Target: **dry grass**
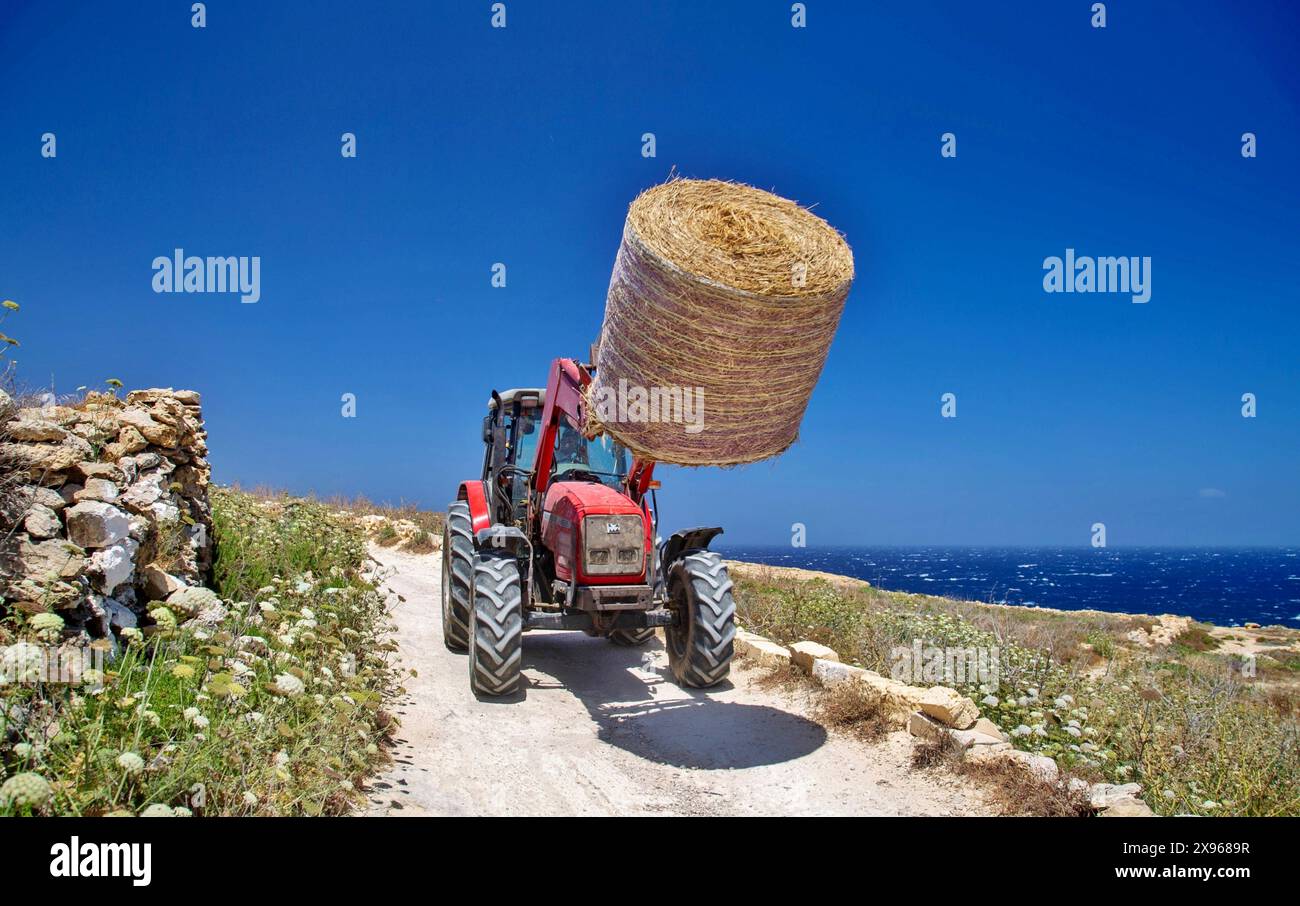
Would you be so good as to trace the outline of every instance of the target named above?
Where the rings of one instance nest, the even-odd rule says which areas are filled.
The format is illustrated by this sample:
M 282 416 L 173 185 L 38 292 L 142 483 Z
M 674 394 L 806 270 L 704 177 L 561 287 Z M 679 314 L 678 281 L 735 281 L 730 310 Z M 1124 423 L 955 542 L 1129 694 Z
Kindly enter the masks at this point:
M 911 766 L 913 770 L 931 770 L 941 768 L 957 774 L 962 770 L 964 753 L 963 749 L 948 736 L 944 735 L 932 740 L 920 740 L 913 748 L 911 758 Z
M 1088 817 L 1094 813 L 1086 793 L 1070 786 L 1068 777 L 1056 782 L 1047 782 L 1017 763 L 1008 761 L 973 762 L 962 761 L 957 769 L 957 773 L 974 781 L 981 786 L 1001 815 L 1011 817 Z
M 1220 647 L 1220 641 L 1212 636 L 1205 627 L 1198 625 L 1193 625 L 1178 635 L 1174 640 L 1174 644 L 1195 652 L 1205 652 L 1214 650 Z
M 814 694 L 822 689 L 818 683 L 793 664 L 768 667 L 753 679 L 754 685 L 762 691 L 781 691 L 789 693 L 800 692 Z
M 392 547 L 397 545 L 401 541 L 401 537 L 390 522 L 386 522 L 381 527 L 375 538 L 376 543 L 382 547 Z
M 425 553 L 431 553 L 437 549 L 433 536 L 427 531 L 421 530 L 412 540 L 405 545 L 405 550 L 414 553 L 424 554 Z
M 920 741 L 913 748 L 911 762 L 912 770 L 942 770 L 971 780 L 978 785 L 1001 816 L 1010 817 L 1087 817 L 1093 813 L 1088 797 L 1082 789 L 1071 788 L 1068 776 L 1056 782 L 1046 781 L 1015 761 L 991 761 L 973 762 L 965 759 L 962 747 L 945 735 L 937 740 Z
M 414 503 L 403 501 L 394 504 L 385 502 L 377 503 L 362 495 L 352 496 L 336 495 L 321 499 L 312 493 L 293 497 L 285 490 L 262 485 L 247 489 L 236 483 L 230 487 L 234 490 L 262 500 L 279 501 L 294 499 L 320 502 L 336 510 L 347 511 L 359 516 L 372 515 L 383 516 L 391 522 L 407 521 L 413 524 L 431 539 L 441 537 L 445 517 L 442 512 L 425 509 Z M 423 535 L 417 534 L 413 544 L 418 545 L 423 544 Z M 408 545 L 407 549 L 417 552 L 427 552 Z
M 825 726 L 843 731 L 864 742 L 878 742 L 894 728 L 882 695 L 854 683 L 842 683 L 827 690 L 817 698 L 813 713 L 816 720 Z
M 876 743 L 897 727 L 891 718 L 883 697 L 872 690 L 850 683 L 843 683 L 828 689 L 822 686 L 793 664 L 767 668 L 752 680 L 755 686 L 764 691 L 777 691 L 802 697 L 810 703 L 810 718 L 828 729 L 840 731 L 866 743 Z

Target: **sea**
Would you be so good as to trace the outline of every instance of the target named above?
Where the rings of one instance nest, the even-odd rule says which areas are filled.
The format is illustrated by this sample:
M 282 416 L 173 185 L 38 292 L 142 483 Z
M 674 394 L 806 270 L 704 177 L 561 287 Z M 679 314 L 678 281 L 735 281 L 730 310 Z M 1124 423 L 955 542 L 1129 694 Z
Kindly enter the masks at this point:
M 716 545 L 724 556 L 737 560 L 822 571 L 863 579 L 882 589 L 943 596 L 986 602 L 1076 610 L 1087 609 L 1128 613 L 1173 613 L 1228 627 L 1251 622 L 1300 628 L 1300 548 L 1135 548 L 841 547 L 806 548 Z

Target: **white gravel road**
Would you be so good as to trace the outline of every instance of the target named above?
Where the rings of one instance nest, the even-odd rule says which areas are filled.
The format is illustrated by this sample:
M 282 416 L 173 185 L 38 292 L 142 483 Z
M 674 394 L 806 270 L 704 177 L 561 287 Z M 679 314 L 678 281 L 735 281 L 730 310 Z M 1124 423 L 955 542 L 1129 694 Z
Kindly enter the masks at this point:
M 470 692 L 466 656 L 450 653 L 442 644 L 440 620 L 440 555 L 417 555 L 374 547 L 371 554 L 385 567 L 403 666 L 418 672 L 405 680 L 406 695 L 392 705 L 401 722 L 392 768 L 369 784 L 370 815 L 941 815 L 986 813 L 978 794 L 968 783 L 944 774 L 909 771 L 910 737 L 898 731 L 876 746 L 829 733 L 808 717 L 803 703 L 782 692 L 756 688 L 753 671 L 736 662 L 730 683 L 709 691 L 681 689 L 668 677 L 665 652 L 657 639 L 640 649 L 622 648 L 577 632 L 532 632 L 525 637 L 523 659 L 527 691 L 517 700 L 500 703 L 479 700 Z

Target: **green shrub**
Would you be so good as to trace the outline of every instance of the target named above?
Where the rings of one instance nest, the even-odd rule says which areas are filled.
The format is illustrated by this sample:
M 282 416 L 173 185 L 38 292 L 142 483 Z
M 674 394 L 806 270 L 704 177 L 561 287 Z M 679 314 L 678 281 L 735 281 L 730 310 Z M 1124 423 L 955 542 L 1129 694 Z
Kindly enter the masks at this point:
M 269 506 L 249 496 L 220 489 L 213 493 L 218 588 L 230 611 L 217 625 L 178 627 L 166 608 L 154 608 L 154 626 L 124 632 L 125 648 L 108 666 L 101 687 L 16 683 L 0 686 L 0 710 L 10 721 L 0 736 L 0 776 L 33 775 L 48 783 L 50 795 L 35 806 L 19 796 L 0 794 L 0 814 L 87 815 L 157 813 L 239 815 L 340 815 L 361 802 L 359 784 L 386 759 L 381 746 L 395 724 L 381 703 L 395 684 L 383 597 L 358 574 L 364 561 L 364 541 L 352 520 L 335 517 L 322 505 L 282 499 Z M 29 635 L 32 627 L 11 622 L 14 632 Z

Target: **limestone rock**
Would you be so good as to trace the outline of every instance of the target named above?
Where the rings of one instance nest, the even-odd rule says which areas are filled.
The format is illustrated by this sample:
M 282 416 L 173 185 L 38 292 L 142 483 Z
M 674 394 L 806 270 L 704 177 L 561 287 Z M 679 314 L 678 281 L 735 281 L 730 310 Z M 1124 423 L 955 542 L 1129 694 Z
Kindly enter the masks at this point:
M 126 628 L 138 628 L 138 619 L 136 614 L 123 604 L 111 598 L 107 598 L 104 602 L 110 621 L 110 627 L 118 630 Z
M 58 444 L 13 442 L 0 445 L 3 455 L 11 459 L 17 468 L 25 470 L 30 478 L 40 480 L 53 473 L 63 473 L 91 455 L 93 449 L 85 440 L 69 434 Z
M 90 500 L 79 502 L 67 511 L 67 520 L 69 536 L 73 542 L 83 547 L 94 548 L 102 548 L 107 547 L 129 536 L 130 524 L 126 513 L 107 503 L 100 501 Z
M 30 579 L 38 583 L 53 580 L 75 578 L 82 570 L 85 564 L 85 552 L 82 548 L 63 539 L 56 538 L 37 542 L 25 538 L 17 546 L 17 573 L 20 578 Z
M 800 641 L 790 646 L 792 657 L 795 663 L 806 671 L 811 672 L 814 660 L 820 659 L 839 662 L 840 658 L 836 652 L 828 647 L 812 641 Z
M 121 423 L 135 428 L 150 443 L 162 447 L 176 447 L 180 440 L 182 434 L 175 425 L 165 424 L 155 420 L 150 414 L 138 409 L 126 409 L 121 412 L 119 416 Z
M 62 530 L 62 525 L 55 511 L 43 505 L 34 504 L 28 510 L 23 523 L 24 530 L 33 538 L 42 539 L 52 538 L 60 534 Z
M 143 588 L 147 599 L 151 601 L 164 600 L 174 592 L 184 587 L 181 581 L 154 564 L 149 564 L 141 569 L 141 576 L 143 580 Z
M 106 502 L 113 502 L 118 498 L 119 494 L 116 484 L 108 479 L 100 478 L 88 478 L 82 490 L 73 493 L 74 500 L 78 502 L 89 500 L 96 500 Z
M 102 479 L 114 483 L 121 483 L 124 479 L 124 475 L 120 467 L 111 463 L 84 461 L 77 464 L 73 473 L 80 478 L 84 484 L 89 485 L 88 479 Z
M 107 458 L 112 461 L 119 462 L 125 457 L 143 450 L 148 446 L 148 442 L 142 433 L 133 425 L 127 424 L 120 429 L 116 440 L 107 444 L 104 451 Z
M 907 729 L 910 734 L 919 738 L 932 742 L 937 742 L 944 738 L 948 727 L 920 712 L 914 712 L 908 717 Z
M 754 660 L 758 665 L 770 667 L 788 665 L 791 661 L 791 654 L 789 650 L 762 636 L 743 630 L 736 630 L 734 644 L 736 653 Z
M 151 472 L 146 475 L 141 475 L 121 496 L 121 504 L 136 512 L 145 513 L 163 496 L 163 489 L 166 478 L 160 472 Z
M 123 584 L 131 580 L 135 571 L 135 556 L 139 546 L 137 542 L 127 537 L 91 555 L 88 566 L 92 579 L 92 583 L 100 591 L 106 594 L 110 594 Z
M 29 506 L 36 505 L 43 506 L 56 512 L 61 511 L 67 503 L 59 492 L 47 487 L 36 485 L 27 485 L 21 491 L 22 498 Z
M 1130 798 L 1137 798 L 1141 792 L 1141 786 L 1137 783 L 1118 784 L 1102 783 L 1095 783 L 1090 786 L 1089 791 L 1090 804 L 1095 808 L 1100 809 L 1106 808 L 1117 801 Z
M 847 682 L 859 681 L 868 671 L 860 668 L 834 661 L 822 659 L 816 659 L 813 663 L 811 674 L 824 687 L 831 688 Z
M 1099 812 L 1099 817 L 1156 817 L 1155 813 L 1145 802 L 1135 797 L 1125 797 L 1114 800 Z
M 918 709 L 954 729 L 969 729 L 981 715 L 974 702 L 950 688 L 942 686 L 933 686 L 923 692 L 918 701 Z
M 23 578 L 6 586 L 1 586 L 4 596 L 13 602 L 17 609 L 30 614 L 73 608 L 82 602 L 84 595 L 83 589 L 67 581 L 46 578 L 42 579 Z
M 962 748 L 967 749 L 978 746 L 1007 745 L 1000 735 L 994 735 L 980 732 L 972 728 L 967 730 L 948 730 L 949 737 Z
M 865 670 L 855 674 L 855 681 L 880 696 L 884 704 L 895 719 L 902 723 L 907 722 L 909 713 L 917 710 L 919 701 L 925 690 L 882 675 L 871 671 Z
M 970 729 L 974 732 L 993 737 L 1001 741 L 1008 742 L 1010 738 L 997 724 L 985 717 L 980 717 Z
M 1012 749 L 1008 754 L 1032 774 L 1045 782 L 1054 783 L 1059 779 L 1059 769 L 1054 759 L 1044 755 L 1037 755 L 1019 750 Z
M 57 424 L 39 414 L 39 410 L 22 410 L 20 416 L 7 424 L 7 432 L 13 440 L 28 442 L 61 442 L 69 433 Z

